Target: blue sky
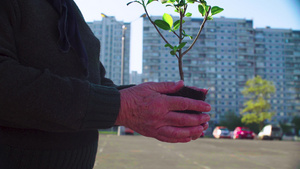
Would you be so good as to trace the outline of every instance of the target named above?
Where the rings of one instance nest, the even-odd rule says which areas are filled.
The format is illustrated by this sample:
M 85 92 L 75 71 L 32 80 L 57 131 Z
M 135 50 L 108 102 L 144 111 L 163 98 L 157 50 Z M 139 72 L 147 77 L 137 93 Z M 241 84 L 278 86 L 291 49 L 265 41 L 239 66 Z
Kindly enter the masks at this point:
M 300 30 L 300 0 L 207 0 L 208 4 L 214 6 L 219 6 L 225 9 L 224 11 L 216 16 L 217 17 L 223 16 L 229 18 L 233 18 L 252 19 L 255 27 L 257 28 L 269 26 L 272 28 L 283 28 L 287 29 Z M 142 46 L 141 41 L 141 35 L 142 19 L 138 17 L 144 13 L 142 6 L 136 4 L 126 5 L 130 0 L 74 0 L 80 9 L 86 21 L 102 20 L 100 14 L 103 13 L 109 16 L 115 16 L 118 21 L 131 22 L 133 27 L 131 39 L 133 44 L 131 50 L 131 63 L 130 61 L 131 70 L 136 70 L 141 73 L 142 54 L 141 51 Z M 153 2 L 149 7 L 149 11 L 150 15 L 163 15 L 164 12 L 176 15 L 171 8 L 166 8 L 158 2 Z M 189 10 L 193 13 L 193 17 L 200 17 L 200 14 L 198 14 L 196 6 L 191 6 Z

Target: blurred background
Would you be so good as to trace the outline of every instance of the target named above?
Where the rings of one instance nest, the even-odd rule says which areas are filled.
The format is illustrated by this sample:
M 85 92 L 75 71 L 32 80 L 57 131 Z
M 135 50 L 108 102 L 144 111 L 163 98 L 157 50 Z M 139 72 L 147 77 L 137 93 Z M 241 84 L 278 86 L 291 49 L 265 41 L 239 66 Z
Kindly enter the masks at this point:
M 246 156 L 236 157 L 242 162 L 227 168 L 242 168 L 243 163 L 251 158 L 259 161 L 257 157 L 265 158 L 266 162 L 257 162 L 254 168 L 277 168 L 276 157 L 272 160 L 267 157 L 272 153 L 277 153 L 279 159 L 289 152 L 299 159 L 299 154 L 293 151 L 299 151 L 300 119 L 300 19 L 299 15 L 300 5 L 300 0 L 254 0 L 250 1 L 242 0 L 213 0 L 207 1 L 209 5 L 223 7 L 224 11 L 214 16 L 213 20 L 207 22 L 200 37 L 191 51 L 183 58 L 185 81 L 186 85 L 209 89 L 206 101 L 212 105 L 210 127 L 203 135 L 202 143 L 207 146 L 212 147 L 211 151 L 217 151 L 216 147 L 225 144 L 229 147 L 237 145 L 237 150 L 232 152 L 232 157 L 239 151 L 245 151 Z M 169 49 L 164 47 L 165 43 L 159 36 L 147 17 L 143 16 L 144 12 L 142 6 L 136 3 L 126 6 L 129 1 L 117 0 L 106 1 L 102 0 L 75 0 L 82 13 L 91 29 L 101 42 L 101 51 L 100 58 L 107 71 L 107 77 L 112 79 L 116 84 L 138 84 L 145 82 L 179 81 L 177 58 L 171 55 Z M 195 38 L 203 19 L 197 10 L 197 6 L 190 6 L 189 10 L 193 15 L 185 20 L 184 28 L 187 33 Z M 164 13 L 172 14 L 174 21 L 179 18 L 172 8 L 166 7 L 159 2 L 154 2 L 149 5 L 149 12 L 152 20 L 161 19 Z M 106 147 L 105 139 L 114 139 L 119 130 L 117 126 L 107 130 L 99 131 L 106 136 L 100 139 L 99 146 Z M 290 157 L 281 163 L 294 165 L 281 165 L 282 168 L 295 168 L 300 161 Z M 138 140 L 143 138 L 130 129 L 121 127 L 118 133 L 122 135 L 133 135 Z M 174 35 L 167 31 L 161 31 L 170 43 L 175 45 L 178 40 Z M 215 168 L 210 162 L 209 165 L 200 167 L 195 164 L 186 168 Z M 142 149 L 131 149 L 125 152 L 137 151 L 138 155 L 147 150 Z M 125 147 L 130 143 L 119 141 L 116 136 L 117 143 Z M 260 156 L 251 150 L 256 148 L 261 151 Z M 134 168 L 148 168 L 144 164 Z M 186 39 L 187 45 L 192 43 L 192 40 Z M 224 152 L 233 150 L 230 148 L 221 150 Z M 271 147 L 266 148 L 267 143 L 272 143 Z M 291 146 L 290 149 L 280 148 L 285 146 Z M 196 143 L 188 143 L 192 148 Z M 160 144 L 154 141 L 152 146 Z M 171 146 L 178 152 L 182 151 Z M 113 134 L 112 138 L 106 134 Z M 251 147 L 249 150 L 242 147 Z M 227 158 L 224 163 L 228 164 Z M 166 151 L 173 151 L 167 148 Z

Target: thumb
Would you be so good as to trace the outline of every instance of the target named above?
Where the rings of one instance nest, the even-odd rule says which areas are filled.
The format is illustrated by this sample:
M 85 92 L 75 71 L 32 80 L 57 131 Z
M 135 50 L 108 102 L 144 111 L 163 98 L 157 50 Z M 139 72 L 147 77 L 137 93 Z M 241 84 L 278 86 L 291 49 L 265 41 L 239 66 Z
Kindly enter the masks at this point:
M 150 89 L 154 90 L 155 91 L 163 94 L 172 93 L 173 93 L 179 90 L 184 86 L 184 82 L 181 80 L 177 82 L 168 82 L 152 83 L 154 84 L 150 85 Z

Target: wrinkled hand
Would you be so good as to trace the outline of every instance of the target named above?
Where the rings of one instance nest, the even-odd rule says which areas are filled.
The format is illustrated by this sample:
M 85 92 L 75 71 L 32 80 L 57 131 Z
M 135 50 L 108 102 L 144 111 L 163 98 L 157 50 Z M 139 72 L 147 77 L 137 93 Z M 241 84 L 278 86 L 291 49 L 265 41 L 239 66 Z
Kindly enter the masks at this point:
M 209 115 L 203 113 L 201 114 L 188 114 L 175 112 L 173 111 L 191 110 L 203 112 L 207 112 L 211 109 L 210 105 L 202 101 L 182 97 L 170 96 L 164 95 L 167 93 L 172 93 L 177 91 L 184 86 L 183 81 L 176 82 L 178 83 L 170 82 L 155 83 L 153 82 L 145 83 L 129 88 L 121 90 L 121 106 L 118 118 L 115 124 L 128 127 L 145 136 L 152 137 L 165 142 L 187 142 L 199 138 L 203 131 L 208 128 L 208 122 L 210 119 Z

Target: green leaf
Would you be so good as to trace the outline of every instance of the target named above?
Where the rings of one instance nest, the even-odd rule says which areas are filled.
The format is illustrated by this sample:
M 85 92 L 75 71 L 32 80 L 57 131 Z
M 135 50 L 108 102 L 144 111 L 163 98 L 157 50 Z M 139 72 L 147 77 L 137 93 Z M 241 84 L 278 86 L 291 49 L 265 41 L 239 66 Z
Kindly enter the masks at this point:
M 161 0 L 162 5 L 163 4 L 168 3 L 174 3 L 176 1 L 174 0 Z
M 213 17 L 212 16 L 208 16 L 207 19 L 208 20 L 213 20 Z
M 198 10 L 202 16 L 205 16 L 206 12 L 204 9 L 205 8 L 201 5 L 203 4 L 199 4 L 198 6 Z
M 180 26 L 180 20 L 177 20 L 174 24 L 174 30 L 177 30 Z M 184 19 L 183 21 L 182 19 L 182 24 L 185 23 Z
M 159 1 L 157 0 L 148 0 L 147 4 L 145 5 L 147 5 L 154 1 Z
M 187 17 L 191 17 L 192 15 L 192 13 L 188 12 L 188 14 L 187 12 L 185 16 Z
M 205 11 L 208 12 L 209 8 L 209 6 L 205 6 Z
M 205 6 L 207 5 L 207 4 L 206 0 L 200 0 L 200 3 Z
M 186 45 L 187 42 L 183 42 L 181 43 L 180 43 L 179 47 L 178 45 L 178 50 L 182 48 Z
M 195 0 L 187 0 L 188 3 L 192 3 L 192 4 L 197 1 Z
M 179 4 L 177 5 L 182 6 L 186 5 L 186 0 L 181 0 Z
M 172 50 L 173 51 L 170 51 L 171 56 L 172 55 L 176 55 L 176 52 Z
M 177 20 L 174 24 L 174 30 L 177 30 L 180 26 L 180 20 Z
M 173 50 L 175 53 L 178 49 L 178 47 L 176 46 L 175 47 L 174 45 Z
M 141 4 L 141 2 L 140 2 L 136 0 L 137 1 L 132 1 L 127 3 L 127 6 L 131 4 L 136 2 L 137 3 Z
M 173 26 L 173 20 L 172 16 L 166 13 L 164 13 L 163 18 L 164 21 L 169 24 L 169 27 L 172 28 Z
M 213 6 L 211 9 L 211 14 L 214 15 L 219 13 L 223 11 L 224 9 L 217 6 Z
M 170 25 L 166 22 L 162 20 L 156 20 L 154 21 L 155 25 L 156 25 L 160 28 L 164 30 L 171 30 L 171 29 Z
M 174 48 L 172 45 L 168 44 L 166 44 L 165 47 L 168 47 L 172 49 Z
M 185 30 L 182 30 L 182 33 L 184 37 L 190 37 L 188 38 L 193 39 L 193 37 L 185 33 Z

